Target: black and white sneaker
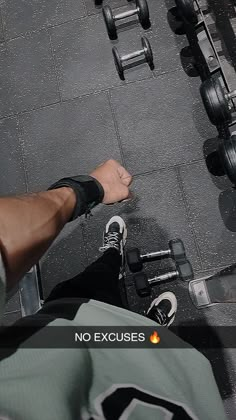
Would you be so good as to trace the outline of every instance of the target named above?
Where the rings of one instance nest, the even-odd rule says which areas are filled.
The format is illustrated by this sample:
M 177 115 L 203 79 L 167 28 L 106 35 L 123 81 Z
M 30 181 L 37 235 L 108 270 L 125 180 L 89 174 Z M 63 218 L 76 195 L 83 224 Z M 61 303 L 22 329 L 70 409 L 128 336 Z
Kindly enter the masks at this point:
M 164 292 L 157 298 L 153 300 L 150 307 L 147 312 L 146 316 L 150 319 L 154 320 L 156 322 L 161 326 L 168 327 L 173 323 L 177 310 L 177 300 L 173 292 Z
M 124 271 L 124 263 L 125 265 L 124 257 L 125 253 L 124 252 L 124 248 L 126 243 L 127 235 L 127 230 L 126 225 L 123 219 L 119 216 L 113 216 L 109 221 L 106 226 L 105 231 L 103 237 L 103 246 L 99 248 L 99 251 L 104 252 L 111 248 L 113 248 L 117 250 L 120 254 L 122 258 L 121 269 L 119 278 L 123 277 Z

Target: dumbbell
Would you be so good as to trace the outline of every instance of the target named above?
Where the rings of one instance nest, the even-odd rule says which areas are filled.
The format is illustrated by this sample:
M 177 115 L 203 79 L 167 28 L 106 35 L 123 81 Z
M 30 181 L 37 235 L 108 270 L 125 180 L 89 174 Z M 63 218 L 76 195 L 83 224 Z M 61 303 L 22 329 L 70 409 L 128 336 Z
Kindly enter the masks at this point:
M 134 280 L 135 286 L 137 293 L 140 297 L 145 297 L 150 296 L 151 292 L 151 288 L 160 282 L 167 281 L 172 279 L 176 279 L 178 278 L 184 281 L 191 281 L 194 277 L 192 266 L 188 260 L 184 262 L 176 264 L 176 270 L 153 278 L 149 280 L 145 273 L 139 273 L 134 275 Z
M 213 125 L 217 126 L 225 124 L 230 124 L 232 121 L 232 114 L 234 106 L 232 100 L 232 99 L 236 97 L 236 90 L 228 93 L 223 88 L 219 80 L 212 77 L 204 81 L 201 86 L 200 89 L 201 96 L 207 113 L 210 120 Z
M 197 24 L 198 20 L 198 16 L 194 6 L 194 0 L 175 0 L 177 8 L 182 16 L 186 22 L 194 25 Z
M 114 15 L 111 8 L 108 5 L 104 6 L 103 10 L 103 14 L 109 38 L 113 40 L 117 39 L 117 34 L 116 21 L 120 20 L 136 15 L 138 16 L 140 23 L 144 29 L 148 29 L 150 27 L 149 10 L 146 0 L 136 0 L 136 8 Z
M 219 146 L 219 154 L 223 168 L 230 180 L 235 186 L 236 184 L 236 133 L 232 133 L 232 136 L 227 139 L 221 141 L 220 145 Z
M 124 63 L 136 58 L 143 56 L 146 60 L 151 70 L 153 70 L 154 66 L 153 59 L 153 55 L 151 46 L 147 38 L 142 36 L 141 41 L 143 49 L 134 52 L 126 55 L 120 56 L 120 55 L 116 47 L 113 47 L 112 51 L 113 53 L 114 60 L 117 71 L 121 80 L 125 80 L 124 73 Z M 139 60 L 138 62 L 133 62 L 133 66 L 136 65 L 140 64 Z
M 176 261 L 181 261 L 186 260 L 185 248 L 183 243 L 180 239 L 177 239 L 169 241 L 169 249 L 145 254 L 141 255 L 139 248 L 134 248 L 127 251 L 126 256 L 127 263 L 129 267 L 130 271 L 134 273 L 142 270 L 143 266 L 143 263 L 147 262 L 153 259 L 158 259 L 171 258 Z

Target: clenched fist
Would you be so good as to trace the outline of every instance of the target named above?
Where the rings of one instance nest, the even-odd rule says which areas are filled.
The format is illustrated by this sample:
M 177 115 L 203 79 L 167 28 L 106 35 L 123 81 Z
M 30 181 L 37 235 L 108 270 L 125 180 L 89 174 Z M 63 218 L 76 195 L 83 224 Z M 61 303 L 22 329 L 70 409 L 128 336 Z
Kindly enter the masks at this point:
M 93 171 L 90 175 L 94 178 L 98 180 L 102 186 L 104 190 L 104 195 L 103 204 L 112 204 L 129 198 L 129 186 L 132 181 L 132 177 L 127 170 L 116 161 L 111 159 L 101 165 Z

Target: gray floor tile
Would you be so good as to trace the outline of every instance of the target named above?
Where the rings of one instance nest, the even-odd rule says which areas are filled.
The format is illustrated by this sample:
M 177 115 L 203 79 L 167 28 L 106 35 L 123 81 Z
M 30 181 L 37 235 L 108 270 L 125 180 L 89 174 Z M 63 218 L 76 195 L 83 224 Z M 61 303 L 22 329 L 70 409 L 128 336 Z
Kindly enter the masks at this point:
M 121 142 L 126 164 L 131 173 L 140 173 L 199 159 L 203 158 L 203 143 L 206 138 L 213 137 L 215 130 L 209 123 L 199 96 L 199 92 L 195 85 L 191 87 L 189 80 L 183 71 L 178 71 L 160 76 L 156 79 L 133 84 L 121 89 L 112 89 L 111 98 L 115 113 L 121 138 Z
M 218 186 L 214 182 L 209 173 L 204 162 L 202 162 L 181 168 L 181 175 L 185 192 L 189 206 L 189 210 L 200 251 L 203 267 L 207 268 L 225 265 L 235 262 L 236 242 L 236 233 L 228 231 L 223 223 L 220 213 L 218 201 L 221 191 Z
M 60 282 L 67 280 L 73 277 L 83 270 L 86 266 L 87 262 L 83 240 L 81 227 L 79 221 L 75 221 L 67 224 L 64 228 L 51 247 L 40 262 L 41 273 L 44 298 L 46 298 L 54 286 Z
M 128 239 L 127 246 L 131 247 L 136 246 L 140 247 L 144 251 L 152 251 L 160 249 L 166 249 L 169 240 L 176 237 L 180 237 L 184 241 L 188 255 L 195 269 L 199 268 L 199 262 L 193 236 L 188 222 L 175 171 L 171 169 L 135 178 L 132 187 L 134 197 L 132 201 L 114 206 L 100 206 L 94 213 L 94 217 L 83 223 L 86 244 L 90 261 L 99 256 L 98 249 L 101 245 L 102 235 L 105 225 L 111 216 L 118 214 L 122 216 L 126 220 L 128 229 Z M 156 263 L 147 267 L 150 271 L 154 275 L 160 264 Z M 168 260 L 168 267 L 173 269 L 173 264 Z
M 10 118 L 6 119 L 0 120 L 0 136 L 1 140 L 0 145 L 1 165 L 0 180 L 0 196 L 11 194 L 22 193 L 26 192 L 26 185 L 23 161 L 21 148 L 19 143 L 18 134 L 18 124 L 16 118 Z
M 104 0 L 101 6 L 95 6 L 95 0 L 84 0 L 88 13 L 89 14 L 93 14 L 101 12 L 103 6 L 108 4 L 113 10 L 113 8 L 117 8 L 119 7 L 127 4 L 127 0 Z
M 68 99 L 110 87 L 124 85 L 128 82 L 153 77 L 153 73 L 145 62 L 140 65 L 129 70 L 125 73 L 126 77 L 126 81 L 122 82 L 119 77 L 115 68 L 112 52 L 112 46 L 116 44 L 121 54 L 123 54 L 140 49 L 140 36 L 142 32 L 140 27 L 137 23 L 130 29 L 119 33 L 119 41 L 111 43 L 108 37 L 102 15 L 96 15 L 81 20 L 80 23 L 74 22 L 51 29 L 53 49 L 57 65 L 60 88 L 63 99 Z
M 37 190 L 41 188 L 47 188 L 51 183 L 64 176 L 75 175 L 91 172 L 97 165 L 110 158 L 121 159 L 108 99 L 106 93 L 94 95 L 80 99 L 52 106 L 30 113 L 25 114 L 20 117 L 22 135 L 21 139 L 24 145 L 26 167 L 28 174 L 30 190 Z
M 233 420 L 235 416 L 235 411 L 236 403 L 234 394 L 232 394 L 230 398 L 226 398 L 224 401 L 224 408 L 228 419 L 229 419 Z M 235 388 L 235 378 L 233 378 L 232 385 L 233 388 Z M 235 355 L 234 350 L 231 350 L 232 356 L 233 358 Z
M 2 9 L 3 23 L 5 32 L 7 38 L 11 38 L 23 33 L 40 29 L 44 27 L 60 24 L 70 20 L 85 16 L 86 12 L 83 1 L 73 0 L 30 0 L 26 2 L 23 0 L 8 0 L 3 2 Z
M 57 83 L 52 55 L 51 53 L 49 35 L 43 31 L 41 33 L 25 37 L 19 37 L 0 46 L 0 78 L 1 90 L 0 117 L 20 112 L 24 110 L 42 106 L 59 101 L 59 96 L 57 88 Z
M 13 324 L 17 321 L 22 317 L 20 311 L 16 311 L 18 312 L 11 312 L 7 313 L 3 316 L 2 323 L 3 326 L 9 326 Z

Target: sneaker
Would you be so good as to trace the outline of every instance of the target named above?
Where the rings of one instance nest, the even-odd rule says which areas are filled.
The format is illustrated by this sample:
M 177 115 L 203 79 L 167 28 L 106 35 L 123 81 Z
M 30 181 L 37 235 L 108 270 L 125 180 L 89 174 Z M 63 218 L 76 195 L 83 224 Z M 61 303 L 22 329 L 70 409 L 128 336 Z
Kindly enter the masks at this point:
M 123 277 L 124 271 L 124 263 L 125 265 L 124 257 L 125 253 L 124 252 L 124 248 L 126 243 L 127 235 L 127 230 L 126 225 L 123 219 L 119 216 L 113 216 L 109 221 L 106 226 L 105 231 L 103 237 L 103 246 L 99 248 L 99 251 L 104 252 L 111 248 L 113 248 L 117 250 L 121 256 L 122 257 L 121 270 L 119 278 Z
M 177 310 L 177 300 L 175 296 L 172 292 L 166 292 L 164 293 L 163 293 L 157 298 L 153 300 L 150 307 L 147 312 L 146 316 L 150 319 L 154 320 L 156 322 L 161 326 L 168 327 L 173 323 Z

